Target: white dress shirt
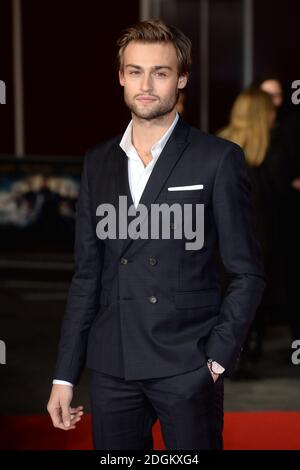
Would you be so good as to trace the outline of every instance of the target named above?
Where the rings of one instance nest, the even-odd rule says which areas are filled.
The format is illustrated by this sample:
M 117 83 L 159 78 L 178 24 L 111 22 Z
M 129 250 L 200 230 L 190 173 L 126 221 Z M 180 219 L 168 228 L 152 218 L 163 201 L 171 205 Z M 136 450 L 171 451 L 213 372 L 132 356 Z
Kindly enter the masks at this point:
M 136 209 L 147 182 L 150 176 L 155 164 L 175 127 L 179 118 L 177 111 L 174 121 L 159 141 L 156 142 L 151 148 L 151 152 L 153 159 L 145 166 L 132 143 L 132 119 L 129 123 L 123 135 L 119 145 L 128 157 L 128 173 L 130 190 L 135 207 Z M 73 384 L 67 381 L 54 379 L 52 384 L 63 384 L 73 386 Z
M 126 154 L 128 158 L 128 173 L 130 190 L 135 207 L 136 208 L 150 176 L 155 164 L 159 157 L 171 134 L 178 121 L 179 117 L 177 112 L 174 121 L 159 141 L 156 142 L 151 148 L 152 160 L 145 166 L 132 143 L 132 120 L 129 124 L 119 144 L 122 149 Z

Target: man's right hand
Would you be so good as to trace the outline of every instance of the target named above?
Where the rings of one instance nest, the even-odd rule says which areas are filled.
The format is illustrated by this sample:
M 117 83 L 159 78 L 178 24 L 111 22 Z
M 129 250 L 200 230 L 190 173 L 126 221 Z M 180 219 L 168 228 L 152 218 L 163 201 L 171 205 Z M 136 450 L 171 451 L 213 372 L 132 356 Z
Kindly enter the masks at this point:
M 83 406 L 79 406 L 75 408 L 70 407 L 73 396 L 73 387 L 68 385 L 58 384 L 53 384 L 49 400 L 47 405 L 47 409 L 51 417 L 54 427 L 64 430 L 68 430 L 76 428 L 75 424 L 80 420 L 83 413 Z

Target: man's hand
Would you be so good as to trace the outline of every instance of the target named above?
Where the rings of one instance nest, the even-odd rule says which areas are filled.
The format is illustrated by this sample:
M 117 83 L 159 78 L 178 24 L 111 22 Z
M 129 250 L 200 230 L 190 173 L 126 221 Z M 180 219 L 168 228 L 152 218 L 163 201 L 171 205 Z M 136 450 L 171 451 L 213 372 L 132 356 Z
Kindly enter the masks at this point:
M 54 427 L 64 430 L 68 430 L 76 428 L 75 424 L 80 420 L 83 413 L 83 406 L 78 406 L 77 408 L 73 408 L 70 406 L 73 396 L 73 387 L 68 385 L 58 384 L 53 384 L 51 394 L 47 405 L 47 409 L 51 417 Z
M 217 382 L 215 381 L 219 378 L 219 374 L 217 374 L 213 373 L 208 363 L 207 366 L 213 378 L 214 382 Z

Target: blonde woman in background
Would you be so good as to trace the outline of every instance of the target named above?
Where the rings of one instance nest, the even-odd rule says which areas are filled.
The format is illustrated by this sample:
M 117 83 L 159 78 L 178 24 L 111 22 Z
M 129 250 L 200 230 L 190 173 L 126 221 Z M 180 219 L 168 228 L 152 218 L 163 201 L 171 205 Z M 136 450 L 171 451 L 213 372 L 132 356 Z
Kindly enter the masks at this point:
M 244 151 L 248 165 L 257 167 L 262 164 L 265 159 L 270 142 L 270 131 L 274 124 L 276 117 L 276 110 L 269 95 L 267 93 L 257 89 L 249 89 L 244 91 L 238 96 L 233 105 L 230 115 L 230 121 L 227 127 L 221 130 L 218 135 L 226 139 L 234 142 L 241 146 Z
M 243 149 L 246 157 L 247 169 L 251 181 L 253 202 L 256 209 L 256 225 L 257 235 L 261 243 L 268 281 L 262 301 L 240 359 L 240 363 L 235 375 L 235 379 L 252 379 L 259 378 L 257 363 L 262 354 L 262 344 L 266 322 L 272 319 L 272 323 L 280 321 L 284 318 L 286 303 L 285 269 L 286 263 L 283 254 L 284 250 L 283 239 L 283 219 L 286 189 L 288 182 L 284 159 L 286 153 L 281 139 L 272 139 L 272 130 L 276 117 L 276 109 L 270 96 L 260 89 L 250 88 L 241 93 L 236 99 L 231 110 L 229 124 L 217 133 L 221 137 L 239 144 Z

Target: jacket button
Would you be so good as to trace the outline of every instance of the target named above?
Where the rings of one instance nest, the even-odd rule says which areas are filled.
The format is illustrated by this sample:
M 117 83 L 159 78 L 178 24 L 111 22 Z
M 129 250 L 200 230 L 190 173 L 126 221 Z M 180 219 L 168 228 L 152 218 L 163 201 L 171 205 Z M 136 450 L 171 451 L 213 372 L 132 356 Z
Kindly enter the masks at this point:
M 122 263 L 120 264 L 126 265 L 128 263 L 128 259 L 122 257 L 120 261 Z
M 153 257 L 150 257 L 149 260 L 149 262 L 151 266 L 155 266 L 157 263 L 157 259 Z
M 153 304 L 156 303 L 157 303 L 158 300 L 157 299 L 155 296 L 151 296 L 150 298 L 149 296 L 149 302 Z

